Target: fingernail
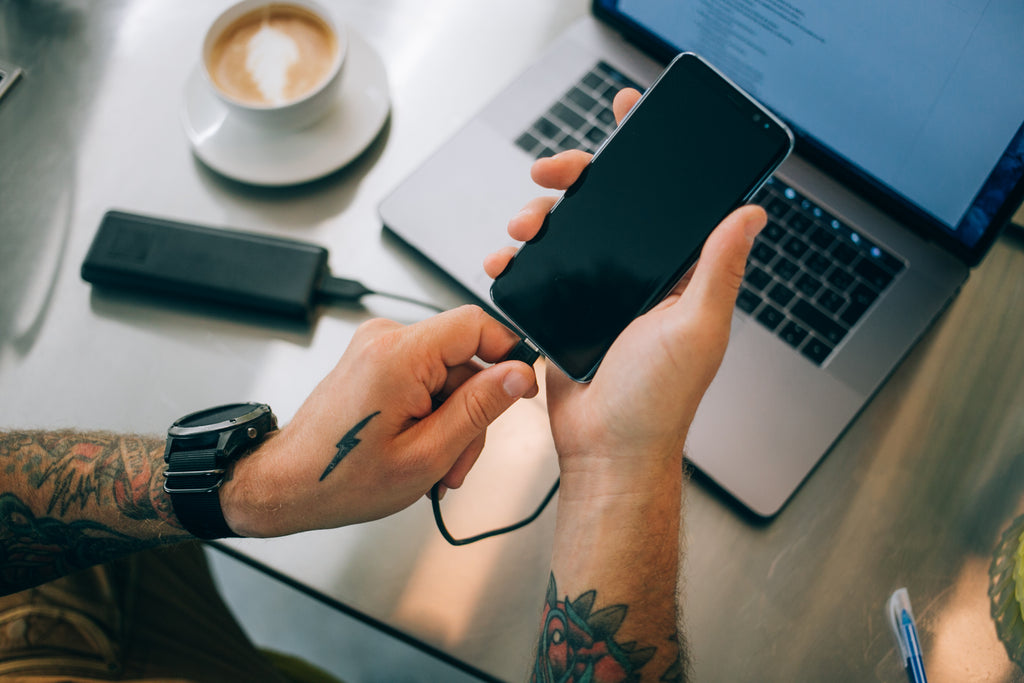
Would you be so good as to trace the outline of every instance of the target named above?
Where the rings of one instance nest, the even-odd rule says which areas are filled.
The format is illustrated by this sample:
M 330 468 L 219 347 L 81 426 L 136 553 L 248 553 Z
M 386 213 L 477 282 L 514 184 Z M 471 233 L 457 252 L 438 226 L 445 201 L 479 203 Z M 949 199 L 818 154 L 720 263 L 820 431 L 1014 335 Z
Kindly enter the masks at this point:
M 524 395 L 529 388 L 531 384 L 530 380 L 521 373 L 514 370 L 507 373 L 503 381 L 503 388 L 507 395 L 513 398 L 518 398 Z

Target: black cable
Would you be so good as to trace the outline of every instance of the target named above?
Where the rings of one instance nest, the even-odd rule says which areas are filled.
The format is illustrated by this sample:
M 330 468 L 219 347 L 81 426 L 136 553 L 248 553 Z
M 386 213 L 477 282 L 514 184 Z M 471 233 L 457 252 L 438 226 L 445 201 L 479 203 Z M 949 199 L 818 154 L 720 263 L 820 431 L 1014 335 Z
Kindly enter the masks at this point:
M 359 301 L 363 296 L 374 295 L 382 296 L 414 304 L 439 312 L 446 310 L 437 305 L 403 295 L 372 290 L 356 280 L 336 277 L 325 272 L 316 291 L 320 301 L 330 303 Z M 434 517 L 439 531 L 446 541 L 455 546 L 467 545 L 484 539 L 514 531 L 531 523 L 542 513 L 559 488 L 560 480 L 556 479 L 554 484 L 535 512 L 525 519 L 515 524 L 464 539 L 455 539 L 448 531 L 444 523 L 440 509 L 439 489 L 440 483 L 434 485 L 430 492 Z M 538 350 L 528 341 L 521 339 L 503 360 L 519 360 L 532 366 L 540 355 Z
M 447 542 L 454 546 L 464 546 L 488 538 L 514 531 L 527 525 L 534 521 L 543 511 L 554 496 L 560 486 L 560 479 L 556 479 L 554 484 L 538 507 L 530 516 L 515 524 L 462 539 L 457 539 L 452 536 L 444 524 L 440 508 L 439 490 L 441 483 L 434 484 L 430 492 L 430 496 L 435 522 L 440 533 Z
M 444 524 L 440 508 L 439 488 L 441 483 L 434 484 L 430 492 L 433 513 L 437 527 L 443 538 L 453 546 L 467 545 L 484 539 L 514 531 L 531 523 L 542 513 L 559 488 L 560 479 L 556 479 L 554 484 L 537 509 L 527 518 L 515 524 L 480 534 L 464 539 L 455 539 L 449 532 Z M 539 356 L 539 351 L 529 342 L 521 338 L 502 361 L 517 360 L 533 365 Z
M 439 313 L 444 312 L 446 309 L 435 304 L 403 295 L 394 293 L 370 290 L 367 295 L 373 295 L 380 296 L 421 306 Z
M 373 290 L 355 280 L 336 277 L 327 273 L 322 278 L 317 290 L 318 300 L 327 303 L 352 302 L 357 301 L 364 296 L 374 295 L 381 296 L 410 303 L 438 312 L 444 312 L 445 309 L 433 303 L 398 294 Z

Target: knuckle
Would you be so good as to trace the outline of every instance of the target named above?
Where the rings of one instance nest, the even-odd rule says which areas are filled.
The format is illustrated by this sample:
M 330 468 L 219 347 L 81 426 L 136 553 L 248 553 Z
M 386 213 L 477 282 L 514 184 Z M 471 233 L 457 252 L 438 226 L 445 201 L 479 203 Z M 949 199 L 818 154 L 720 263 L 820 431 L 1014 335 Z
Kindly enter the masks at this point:
M 465 304 L 455 309 L 458 315 L 470 322 L 474 322 L 479 320 L 486 314 L 480 306 L 473 304 Z
M 493 420 L 493 408 L 485 396 L 475 391 L 465 392 L 463 400 L 463 409 L 471 424 L 479 431 L 483 431 Z
M 399 323 L 383 318 L 374 318 L 361 323 L 358 327 L 354 335 L 355 339 L 372 339 L 388 333 L 399 327 Z
M 374 319 L 361 324 L 357 330 L 354 340 L 358 339 L 358 348 L 362 354 L 372 359 L 384 360 L 394 355 L 399 344 L 399 337 L 395 332 L 402 328 L 396 323 L 383 319 Z

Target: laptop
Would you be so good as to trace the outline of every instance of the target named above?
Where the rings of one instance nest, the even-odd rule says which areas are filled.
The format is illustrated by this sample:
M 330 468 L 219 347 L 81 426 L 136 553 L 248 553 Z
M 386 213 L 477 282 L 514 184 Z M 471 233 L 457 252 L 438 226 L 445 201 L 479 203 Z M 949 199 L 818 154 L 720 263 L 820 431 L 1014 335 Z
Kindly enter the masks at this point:
M 686 447 L 687 459 L 722 489 L 758 516 L 775 516 L 901 360 L 955 296 L 1024 196 L 1024 89 L 1017 86 L 1024 57 L 1024 4 L 1017 0 L 965 1 L 922 12 L 918 2 L 893 0 L 873 13 L 861 3 L 740 3 L 711 1 L 593 0 L 590 13 L 569 27 L 533 64 L 385 198 L 379 209 L 385 226 L 487 304 L 490 281 L 481 268 L 484 256 L 507 243 L 506 221 L 540 191 L 528 178 L 535 158 L 568 148 L 596 149 L 613 125 L 609 98 L 624 84 L 643 90 L 678 51 L 691 50 L 703 56 L 786 121 L 797 135 L 797 149 L 755 198 L 768 210 L 769 224 L 755 244 L 735 310 L 731 340 L 721 368 L 696 415 Z

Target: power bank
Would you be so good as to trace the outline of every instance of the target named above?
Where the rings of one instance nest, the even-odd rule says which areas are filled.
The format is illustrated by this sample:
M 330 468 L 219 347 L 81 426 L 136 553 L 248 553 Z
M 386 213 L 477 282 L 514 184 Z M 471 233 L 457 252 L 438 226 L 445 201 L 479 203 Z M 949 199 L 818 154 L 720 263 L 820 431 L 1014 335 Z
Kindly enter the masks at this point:
M 208 227 L 109 210 L 103 218 L 81 269 L 83 279 L 93 284 L 198 299 L 311 322 L 317 301 L 317 292 L 327 274 L 327 250 L 319 246 L 299 241 L 232 230 Z

